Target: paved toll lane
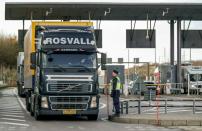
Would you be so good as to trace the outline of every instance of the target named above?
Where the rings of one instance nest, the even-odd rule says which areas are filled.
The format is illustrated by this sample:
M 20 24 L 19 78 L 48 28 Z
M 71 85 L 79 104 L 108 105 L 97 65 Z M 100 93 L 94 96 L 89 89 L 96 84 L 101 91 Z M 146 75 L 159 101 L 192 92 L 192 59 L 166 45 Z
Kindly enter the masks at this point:
M 59 117 L 48 117 L 44 120 L 40 121 L 35 121 L 35 119 L 28 114 L 24 109 L 25 103 L 23 98 L 18 98 L 16 95 L 16 89 L 12 88 L 7 88 L 9 89 L 0 90 L 0 131 L 104 131 L 102 130 L 111 131 L 144 131 L 152 130 L 157 131 L 180 131 L 180 129 L 171 129 L 163 127 L 159 127 L 150 125 L 128 124 L 114 123 L 107 120 L 107 118 L 106 97 L 102 95 L 101 97 L 100 104 L 100 110 L 99 119 L 96 121 L 88 121 L 85 117 L 83 118 L 67 117 L 63 118 Z M 110 114 L 112 109 L 111 102 L 110 100 L 110 103 Z
M 28 123 L 25 116 L 25 112 L 24 110 L 20 105 L 18 101 L 16 96 L 13 91 L 14 91 L 13 88 L 8 88 L 10 89 L 6 89 L 0 90 L 0 131 L 15 130 L 27 130 L 30 125 L 29 122 Z

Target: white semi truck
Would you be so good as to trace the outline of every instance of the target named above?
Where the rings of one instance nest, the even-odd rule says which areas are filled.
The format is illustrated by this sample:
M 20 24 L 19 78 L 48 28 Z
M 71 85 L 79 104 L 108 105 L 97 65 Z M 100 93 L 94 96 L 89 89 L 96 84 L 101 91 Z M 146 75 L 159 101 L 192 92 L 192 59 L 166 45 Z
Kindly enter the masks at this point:
M 19 52 L 17 58 L 17 82 L 16 80 L 17 83 L 18 95 L 21 97 L 25 96 L 24 91 L 24 52 Z
M 191 94 L 189 93 L 195 92 L 196 95 L 196 93 L 198 94 L 202 93 L 202 66 L 188 66 L 184 68 L 184 74 L 183 85 L 186 93 Z

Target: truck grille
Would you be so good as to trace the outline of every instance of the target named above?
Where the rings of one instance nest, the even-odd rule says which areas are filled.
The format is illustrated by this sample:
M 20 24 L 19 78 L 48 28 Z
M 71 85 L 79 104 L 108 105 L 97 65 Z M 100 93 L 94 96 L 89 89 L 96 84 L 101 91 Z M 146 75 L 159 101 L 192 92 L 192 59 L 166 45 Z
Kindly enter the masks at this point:
M 59 110 L 70 109 L 83 110 L 87 109 L 87 104 L 52 104 L 52 109 L 55 110 Z
M 72 83 L 57 81 L 59 82 L 52 83 L 48 83 L 47 86 L 47 91 L 50 92 L 61 92 L 68 93 L 66 92 L 75 93 L 81 92 L 84 93 L 92 92 L 92 84 L 88 83 Z
M 72 109 L 79 110 L 86 110 L 88 106 L 89 100 L 90 102 L 90 97 L 88 96 L 50 96 L 49 98 L 51 106 L 51 109 L 54 110 Z

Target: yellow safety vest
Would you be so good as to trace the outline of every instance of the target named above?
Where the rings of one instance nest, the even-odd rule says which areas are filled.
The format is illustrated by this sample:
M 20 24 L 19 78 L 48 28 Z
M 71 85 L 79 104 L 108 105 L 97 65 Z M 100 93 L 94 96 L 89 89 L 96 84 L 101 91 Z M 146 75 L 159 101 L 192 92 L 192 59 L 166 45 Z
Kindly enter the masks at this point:
M 117 81 L 116 90 L 120 90 L 121 88 L 121 82 L 119 77 L 117 75 L 116 79 L 117 77 Z M 111 79 L 110 84 L 110 89 L 112 89 L 113 83 Z

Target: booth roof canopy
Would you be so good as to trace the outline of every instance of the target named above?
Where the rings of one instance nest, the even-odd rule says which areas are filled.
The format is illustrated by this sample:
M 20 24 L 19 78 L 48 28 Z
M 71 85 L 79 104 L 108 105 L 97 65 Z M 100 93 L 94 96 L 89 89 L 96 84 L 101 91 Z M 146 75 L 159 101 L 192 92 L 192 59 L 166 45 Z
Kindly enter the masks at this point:
M 202 3 L 163 3 L 107 3 L 103 3 L 99 2 L 95 3 L 56 3 L 42 3 L 36 2 L 30 3 L 22 3 L 18 2 L 18 3 L 7 2 L 5 6 L 5 19 L 8 20 L 31 20 L 29 19 L 36 20 L 90 20 L 88 19 L 95 20 L 146 20 L 148 15 L 148 19 L 153 20 L 175 20 L 179 19 L 184 20 L 202 20 Z M 110 13 L 104 13 L 108 11 Z M 45 13 L 48 12 L 50 13 Z

